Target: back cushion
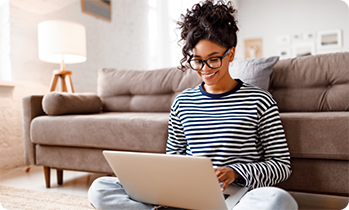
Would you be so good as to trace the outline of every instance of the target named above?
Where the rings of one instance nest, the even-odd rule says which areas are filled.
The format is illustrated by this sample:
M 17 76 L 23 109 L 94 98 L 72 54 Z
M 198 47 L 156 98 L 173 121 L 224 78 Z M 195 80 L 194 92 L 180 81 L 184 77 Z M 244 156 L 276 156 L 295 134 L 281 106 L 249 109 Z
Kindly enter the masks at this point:
M 194 87 L 200 84 L 201 80 L 196 72 L 188 70 L 184 72 L 175 68 L 168 68 L 157 70 L 146 71 L 134 70 L 123 70 L 108 68 L 104 68 L 98 71 L 98 94 L 104 102 L 104 111 L 121 111 L 125 112 L 129 111 L 148 112 L 169 112 L 172 102 L 177 95 L 185 89 Z
M 298 57 L 293 59 L 281 60 L 274 66 L 269 87 L 269 91 L 277 102 L 281 112 L 305 112 L 328 111 L 349 111 L 349 52 L 342 53 L 338 53 L 312 56 L 302 57 Z

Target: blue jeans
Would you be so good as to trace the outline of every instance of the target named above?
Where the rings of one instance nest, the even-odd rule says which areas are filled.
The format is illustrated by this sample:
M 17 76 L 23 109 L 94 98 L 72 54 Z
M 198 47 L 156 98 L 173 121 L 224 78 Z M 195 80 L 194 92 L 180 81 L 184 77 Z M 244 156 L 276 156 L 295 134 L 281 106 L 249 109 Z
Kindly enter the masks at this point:
M 153 210 L 160 209 L 173 210 L 179 208 L 172 208 L 170 207 L 166 208 L 149 204 L 142 203 L 131 199 L 127 194 L 117 178 L 113 177 L 102 177 L 95 180 L 92 184 L 88 192 L 88 197 L 92 206 L 99 210 L 125 209 L 126 210 Z M 274 187 L 264 187 L 252 190 L 247 193 L 241 198 L 239 203 L 234 208 L 234 210 L 253 210 L 251 209 L 266 210 L 268 209 L 273 210 L 277 209 L 280 210 L 294 210 L 298 209 L 298 205 L 291 195 L 282 189 Z

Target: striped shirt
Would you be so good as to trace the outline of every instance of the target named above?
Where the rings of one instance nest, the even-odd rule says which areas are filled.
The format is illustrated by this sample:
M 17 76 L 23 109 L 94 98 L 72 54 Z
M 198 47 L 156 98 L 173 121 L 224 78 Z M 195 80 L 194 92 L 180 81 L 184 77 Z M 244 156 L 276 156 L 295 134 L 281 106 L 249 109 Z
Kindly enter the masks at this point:
M 185 90 L 177 96 L 171 107 L 171 110 L 168 129 L 169 133 L 166 152 L 168 154 L 179 154 L 191 156 L 205 156 L 210 158 L 214 167 L 230 167 L 240 174 L 243 179 L 241 185 L 250 187 L 251 189 L 259 187 L 274 185 L 287 179 L 291 175 L 290 156 L 279 114 L 278 108 L 272 96 L 266 91 L 260 88 L 244 83 L 240 80 L 236 80 L 238 83 L 235 88 L 225 93 L 219 94 L 211 94 L 206 92 L 203 88 L 204 83 L 194 88 Z

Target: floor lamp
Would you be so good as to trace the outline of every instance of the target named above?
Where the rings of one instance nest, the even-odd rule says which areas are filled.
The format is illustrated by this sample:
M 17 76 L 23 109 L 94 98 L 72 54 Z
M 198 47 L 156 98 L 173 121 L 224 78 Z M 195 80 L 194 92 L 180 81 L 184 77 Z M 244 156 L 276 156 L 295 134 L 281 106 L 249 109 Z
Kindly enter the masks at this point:
M 60 70 L 54 70 L 50 86 L 50 91 L 55 91 L 57 84 L 59 79 L 61 79 L 62 92 L 74 92 L 73 86 L 71 78 L 71 71 L 67 71 L 65 68 L 65 64 L 80 63 L 86 61 L 86 30 L 83 25 L 71 22 L 58 20 L 50 20 L 39 23 L 38 28 L 38 38 L 39 60 L 52 63 L 60 63 Z M 69 80 L 68 87 L 66 82 L 67 77 Z

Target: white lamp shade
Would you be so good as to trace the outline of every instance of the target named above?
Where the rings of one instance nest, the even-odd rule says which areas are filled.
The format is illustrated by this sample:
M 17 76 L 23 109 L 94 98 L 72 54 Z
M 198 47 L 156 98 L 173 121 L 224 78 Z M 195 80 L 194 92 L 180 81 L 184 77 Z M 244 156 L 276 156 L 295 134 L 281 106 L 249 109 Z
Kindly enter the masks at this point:
M 63 58 L 65 63 L 80 63 L 86 61 L 86 30 L 83 25 L 71 22 L 58 20 L 52 20 L 39 23 L 38 28 L 38 33 L 39 59 L 46 62 L 55 63 L 61 63 Z

